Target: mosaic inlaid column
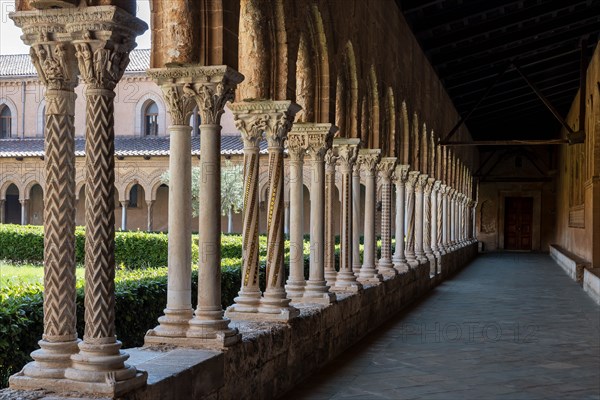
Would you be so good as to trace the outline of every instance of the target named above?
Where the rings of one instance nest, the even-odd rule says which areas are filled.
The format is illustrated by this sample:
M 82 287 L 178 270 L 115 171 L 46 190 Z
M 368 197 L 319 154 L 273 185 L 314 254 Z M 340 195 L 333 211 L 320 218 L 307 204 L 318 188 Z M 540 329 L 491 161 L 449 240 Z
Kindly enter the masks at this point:
M 192 179 L 191 146 L 191 129 L 185 117 L 193 110 L 195 103 L 191 97 L 184 92 L 184 81 L 185 72 L 178 68 L 150 69 L 147 73 L 161 88 L 172 124 L 167 129 L 170 146 L 169 158 L 168 233 L 168 264 L 167 287 L 167 302 L 164 315 L 158 318 L 159 325 L 152 330 L 148 331 L 145 338 L 145 343 L 164 343 L 166 338 L 185 337 L 193 314 L 191 294 L 191 238 L 192 230 L 191 221 L 192 211 L 191 198 Z
M 291 306 L 284 287 L 284 280 L 285 272 L 283 263 L 284 259 L 284 247 L 283 224 L 284 208 L 283 203 L 284 161 L 283 156 L 284 142 L 292 126 L 295 115 L 301 107 L 289 101 L 272 101 L 271 108 L 265 134 L 268 145 L 269 161 L 269 192 L 267 212 L 267 233 L 266 280 L 266 288 L 258 310 L 261 315 L 261 319 L 287 321 L 299 315 L 299 310 Z
M 381 224 L 381 257 L 378 264 L 378 272 L 384 276 L 395 276 L 397 272 L 392 261 L 391 244 L 391 215 L 392 203 L 391 199 L 392 191 L 392 176 L 395 170 L 396 164 L 396 157 L 383 157 L 378 165 L 379 175 L 381 179 L 382 201 Z
M 430 177 L 425 184 L 423 194 L 423 247 L 425 256 L 430 263 L 430 274 L 435 276 L 436 266 L 436 260 L 433 253 L 431 240 L 432 234 L 432 207 L 431 196 L 435 179 Z
M 151 200 L 147 201 L 146 200 L 147 210 L 147 231 L 152 233 L 153 229 L 153 207 L 155 202 Z
M 226 102 L 233 100 L 236 86 L 243 80 L 243 76 L 236 71 L 226 66 L 206 66 L 181 68 L 193 81 L 184 85 L 184 89 L 195 101 L 201 118 L 200 133 L 200 171 L 199 194 L 199 225 L 198 234 L 199 238 L 198 285 L 197 307 L 190 323 L 186 337 L 196 339 L 196 343 L 216 345 L 220 347 L 229 346 L 239 341 L 241 337 L 236 328 L 229 328 L 229 320 L 223 317 L 223 309 L 221 303 L 221 240 L 222 236 L 221 219 L 221 119 Z
M 361 200 L 361 191 L 360 172 L 361 168 L 358 162 L 353 166 L 352 173 L 352 248 L 352 264 L 353 272 L 358 276 L 361 268 L 360 245 L 360 227 L 363 226 L 363 235 L 365 231 L 364 222 L 360 220 Z
M 335 196 L 335 178 L 337 157 L 331 147 L 325 154 L 325 241 L 324 258 L 325 279 L 328 286 L 334 286 L 337 274 L 335 266 L 335 244 L 334 203 L 339 201 Z
M 121 342 L 117 340 L 115 332 L 115 265 L 114 242 L 115 227 L 114 214 L 114 108 L 115 88 L 129 62 L 129 53 L 135 46 L 134 38 L 148 28 L 146 24 L 117 7 L 109 6 L 80 8 L 83 14 L 77 24 L 67 25 L 77 39 L 73 41 L 82 79 L 86 85 L 86 142 L 85 146 L 86 192 L 85 293 L 85 328 L 83 341 L 79 345 L 80 352 L 72 356 L 72 366 L 64 375 L 71 380 L 85 382 L 86 389 L 95 386 L 94 391 L 118 393 L 145 383 L 147 374 L 136 371 L 135 367 L 124 364 L 129 356 L 121 350 Z M 90 38 L 106 37 L 105 26 L 115 27 L 106 41 Z M 94 32 L 100 25 L 102 31 Z
M 70 356 L 78 351 L 78 341 L 76 327 L 75 229 L 75 172 L 74 116 L 76 96 L 74 90 L 78 82 L 77 75 L 78 71 L 71 43 L 63 41 L 64 27 L 56 25 L 51 16 L 29 12 L 17 12 L 10 16 L 24 32 L 22 39 L 30 47 L 30 55 L 40 81 L 45 86 L 45 132 L 44 137 L 45 155 L 44 159 L 45 179 L 44 202 L 44 273 L 43 328 L 42 338 L 38 342 L 40 348 L 30 353 L 33 361 L 26 364 L 23 370 L 10 378 L 10 387 L 16 389 L 27 389 L 46 386 L 45 380 L 59 380 L 65 377 L 65 371 L 71 364 Z M 0 224 L 5 222 L 5 199 L 0 201 Z M 53 12 L 58 20 L 66 16 L 59 11 Z
M 331 145 L 333 135 L 337 129 L 327 122 L 319 124 L 306 124 L 307 144 L 307 150 L 310 160 L 312 173 L 311 188 L 310 244 L 310 263 L 309 278 L 306 284 L 303 300 L 304 303 L 312 303 L 329 304 L 336 299 L 335 294 L 331 293 L 325 279 L 324 262 L 324 245 L 325 239 L 323 223 L 324 219 L 325 175 L 325 155 Z
M 397 165 L 394 174 L 394 179 L 396 190 L 396 202 L 395 239 L 395 249 L 393 257 L 393 262 L 394 268 L 400 272 L 407 270 L 409 267 L 405 255 L 405 187 L 408 177 L 409 165 Z
M 382 277 L 378 272 L 375 265 L 377 240 L 375 227 L 376 223 L 375 217 L 376 211 L 376 182 L 377 166 L 381 156 L 381 150 L 377 149 L 360 149 L 358 153 L 357 163 L 363 172 L 365 179 L 365 194 L 364 217 L 364 239 L 363 262 L 362 266 L 358 275 L 358 280 L 363 284 L 376 284 L 382 281 Z
M 425 187 L 427 183 L 428 175 L 422 173 L 415 185 L 415 246 L 414 244 L 415 251 L 415 256 L 420 265 L 429 262 L 425 254 L 423 246 L 424 236 L 424 203 L 423 205 Z
M 304 195 L 303 172 L 304 158 L 307 147 L 307 139 L 306 135 L 299 127 L 300 123 L 295 123 L 287 138 L 287 147 L 289 158 L 288 164 L 289 174 L 290 207 L 291 215 L 290 246 L 290 273 L 285 287 L 288 298 L 295 302 L 300 302 L 303 296 L 306 283 L 304 272 L 304 257 L 303 253 L 304 239 Z
M 420 171 L 412 171 L 408 173 L 408 178 L 406 182 L 406 216 L 407 220 L 406 247 L 405 255 L 408 265 L 413 268 L 419 265 L 415 252 L 415 197 L 415 189 L 420 175 Z
M 242 282 L 240 291 L 234 300 L 234 304 L 227 309 L 226 315 L 231 317 L 233 313 L 257 313 L 262 294 L 259 288 L 258 273 L 259 239 L 258 229 L 259 223 L 259 160 L 260 146 L 269 116 L 261 112 L 261 108 L 256 103 L 241 102 L 228 105 L 233 114 L 236 127 L 240 132 L 244 147 L 244 188 L 242 242 Z
M 355 292 L 361 290 L 362 286 L 357 280 L 352 268 L 352 212 L 351 208 L 352 200 L 351 179 L 352 169 L 356 160 L 360 139 L 334 139 L 333 144 L 336 151 L 337 161 L 337 165 L 341 175 L 342 185 L 341 223 L 340 246 L 340 268 L 336 278 L 335 284 L 331 289 L 335 291 L 351 291 Z

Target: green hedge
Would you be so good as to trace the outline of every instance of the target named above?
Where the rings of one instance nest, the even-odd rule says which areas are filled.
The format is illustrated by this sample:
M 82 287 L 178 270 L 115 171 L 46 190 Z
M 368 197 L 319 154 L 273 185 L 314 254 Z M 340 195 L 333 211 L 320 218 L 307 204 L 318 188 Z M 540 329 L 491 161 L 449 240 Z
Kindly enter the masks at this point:
M 0 292 L 0 388 L 6 387 L 9 376 L 22 368 L 25 363 L 31 361 L 30 353 L 38 347 L 37 342 L 41 337 L 43 329 L 43 308 L 42 285 L 35 284 L 22 287 L 3 288 Z M 152 268 L 152 269 L 129 271 L 121 271 L 117 272 L 115 293 L 116 297 L 115 322 L 118 337 L 125 348 L 142 346 L 146 331 L 157 325 L 157 318 L 162 314 L 166 303 L 167 275 L 167 268 Z M 241 285 L 241 276 L 239 264 L 222 268 L 222 304 L 224 308 L 232 303 Z M 84 288 L 80 281 L 77 290 L 77 330 L 80 338 L 83 337 L 84 325 Z M 195 308 L 197 296 L 197 269 L 192 272 L 192 301 Z

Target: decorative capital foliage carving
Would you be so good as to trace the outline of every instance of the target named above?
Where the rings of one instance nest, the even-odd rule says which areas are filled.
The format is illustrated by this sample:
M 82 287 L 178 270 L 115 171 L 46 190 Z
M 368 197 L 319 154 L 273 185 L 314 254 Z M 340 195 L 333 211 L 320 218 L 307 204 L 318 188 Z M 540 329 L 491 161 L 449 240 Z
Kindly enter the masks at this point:
M 278 101 L 265 100 L 261 101 L 247 101 L 229 104 L 230 109 L 234 115 L 234 120 L 236 127 L 241 133 L 246 147 L 257 147 L 264 133 L 270 147 L 274 147 L 283 148 L 284 141 L 292 126 L 294 118 L 300 107 L 290 101 Z
M 77 64 L 74 60 L 74 53 L 73 48 L 69 42 L 43 42 L 34 44 L 30 47 L 30 56 L 33 64 L 37 70 L 39 79 L 48 89 L 65 90 L 72 90 L 78 85 L 78 71 Z
M 383 180 L 389 182 L 392 177 L 395 170 L 397 159 L 396 157 L 383 157 L 377 167 Z
M 336 156 L 333 148 L 329 148 L 326 152 L 324 158 L 326 164 L 326 168 L 328 172 L 333 172 L 335 171 L 335 167 L 337 160 L 337 156 Z
M 307 137 L 305 133 L 292 131 L 288 135 L 286 141 L 286 145 L 289 154 L 292 161 L 301 160 L 303 159 L 307 149 Z
M 305 138 L 305 144 L 307 152 L 313 160 L 318 160 L 323 161 L 327 150 L 331 147 L 333 136 L 337 129 L 336 127 L 329 123 L 295 123 L 289 135 L 294 134 L 302 134 Z
M 350 173 L 353 166 L 356 161 L 358 154 L 358 145 L 359 141 L 357 139 L 357 143 L 339 143 L 339 144 L 334 141 L 334 145 L 336 150 L 337 160 L 337 165 L 345 172 Z
M 393 177 L 394 181 L 401 183 L 406 183 L 408 176 L 410 168 L 410 166 L 405 164 L 399 164 L 401 165 L 396 165 L 396 166 L 393 173 Z
M 424 186 L 424 193 L 426 196 L 430 196 L 433 189 L 433 186 L 435 182 L 435 178 L 427 178 L 427 180 Z
M 422 174 L 418 176 L 417 187 L 423 189 L 427 183 L 428 179 L 428 175 L 426 174 Z
M 411 171 L 408 173 L 408 177 L 406 183 L 407 188 L 414 189 L 421 175 L 419 171 Z
M 378 164 L 381 158 L 381 149 L 360 149 L 358 153 L 357 162 L 360 166 L 360 168 L 368 174 L 374 174 L 377 168 L 377 164 Z
M 440 192 L 442 184 L 443 183 L 439 180 L 436 180 L 434 183 L 433 187 L 432 189 L 434 193 Z
M 186 94 L 182 84 L 166 84 L 160 86 L 163 93 L 163 97 L 167 105 L 168 110 L 171 116 L 172 125 L 187 125 L 186 120 L 186 116 L 193 111 L 194 105 L 195 103 L 192 97 Z

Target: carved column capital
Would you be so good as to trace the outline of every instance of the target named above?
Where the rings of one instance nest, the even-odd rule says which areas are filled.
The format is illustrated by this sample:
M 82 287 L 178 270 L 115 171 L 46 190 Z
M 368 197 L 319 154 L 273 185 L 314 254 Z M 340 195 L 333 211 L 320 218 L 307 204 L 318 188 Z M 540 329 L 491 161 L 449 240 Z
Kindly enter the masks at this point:
M 356 161 L 358 153 L 358 147 L 360 143 L 360 139 L 333 139 L 333 146 L 335 150 L 335 154 L 337 159 L 337 164 L 340 168 L 340 170 L 345 172 L 350 173 L 353 166 Z
M 253 145 L 257 147 L 264 131 L 269 147 L 283 148 L 284 141 L 288 133 L 291 128 L 296 114 L 300 109 L 299 105 L 287 100 L 282 101 L 262 100 L 248 101 L 233 103 L 228 107 L 233 111 L 236 128 L 242 133 L 242 137 L 246 145 Z
M 409 190 L 414 190 L 418 183 L 419 178 L 421 175 L 420 171 L 410 171 L 408 174 L 408 179 L 407 177 L 406 185 Z
M 381 149 L 360 149 L 358 152 L 358 156 L 356 161 L 358 165 L 360 165 L 361 170 L 365 171 L 366 175 L 374 175 L 376 171 L 379 162 L 381 158 Z
M 326 165 L 326 172 L 331 174 L 335 172 L 335 168 L 337 160 L 337 156 L 336 156 L 334 151 L 333 148 L 329 148 L 326 152 L 324 158 Z
M 290 161 L 299 161 L 303 160 L 306 153 L 307 147 L 307 141 L 306 134 L 302 132 L 295 132 L 291 131 L 293 132 L 288 133 L 287 138 L 285 141 L 288 152 L 290 156 Z
M 323 161 L 328 150 L 331 146 L 334 133 L 337 131 L 338 128 L 329 123 L 295 123 L 293 126 L 291 131 L 287 136 L 301 134 L 305 139 L 305 146 L 307 152 L 312 159 Z
M 410 170 L 410 166 L 405 164 L 400 164 L 395 167 L 392 178 L 395 182 L 401 184 L 405 184 L 408 178 L 409 170 Z
M 420 192 L 424 191 L 425 187 L 427 184 L 428 179 L 428 175 L 426 174 L 420 174 L 415 185 L 415 190 L 416 192 Z
M 433 185 L 432 190 L 434 194 L 440 192 L 442 184 L 440 180 L 436 180 Z
M 435 178 L 427 178 L 427 180 L 424 186 L 424 193 L 426 196 L 430 196 L 433 189 L 433 186 L 435 182 Z
M 440 186 L 439 192 L 443 195 L 447 195 L 448 191 L 448 187 L 447 185 L 442 183 Z
M 396 164 L 397 158 L 395 157 L 382 157 L 377 167 L 381 177 L 384 183 L 389 183 L 395 171 Z

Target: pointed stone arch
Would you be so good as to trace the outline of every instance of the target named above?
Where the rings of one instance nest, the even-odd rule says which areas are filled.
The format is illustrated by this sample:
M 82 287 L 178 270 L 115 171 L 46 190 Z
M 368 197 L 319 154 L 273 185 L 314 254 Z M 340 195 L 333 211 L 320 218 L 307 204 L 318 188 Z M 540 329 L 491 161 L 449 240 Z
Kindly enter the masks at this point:
M 358 92 L 358 81 L 354 48 L 351 41 L 348 41 L 344 47 L 340 60 L 336 85 L 336 125 L 340 127 L 339 136 L 344 137 L 356 138 L 359 137 L 358 120 L 359 109 Z

